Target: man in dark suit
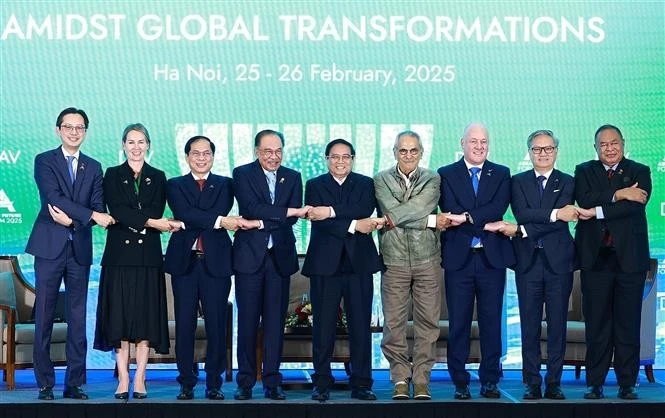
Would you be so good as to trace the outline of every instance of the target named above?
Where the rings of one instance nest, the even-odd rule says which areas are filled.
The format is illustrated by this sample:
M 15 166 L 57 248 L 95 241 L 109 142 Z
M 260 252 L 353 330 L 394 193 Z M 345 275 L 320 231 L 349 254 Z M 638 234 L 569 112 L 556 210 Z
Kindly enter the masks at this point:
M 114 222 L 113 218 L 105 212 L 102 184 L 102 171 L 100 163 L 80 152 L 80 148 L 85 138 L 89 122 L 85 111 L 74 108 L 66 108 L 58 116 L 55 130 L 62 143 L 59 148 L 36 155 L 34 174 L 40 197 L 41 206 L 26 247 L 26 252 L 35 256 L 34 266 L 36 279 L 34 361 L 34 369 L 39 391 L 39 400 L 52 400 L 55 381 L 54 369 L 50 357 L 50 346 L 56 302 L 60 284 L 64 279 L 66 290 L 66 315 L 68 326 L 66 348 L 67 366 L 63 396 L 67 398 L 84 399 L 89 398 L 81 387 L 86 381 L 86 308 L 89 273 L 92 260 L 92 225 L 97 224 L 105 228 Z
M 510 202 L 510 173 L 508 168 L 488 161 L 489 136 L 486 128 L 482 124 L 473 123 L 466 127 L 461 142 L 465 157 L 454 163 L 437 170 L 441 178 L 441 194 L 439 205 L 442 212 L 450 212 L 451 225 L 442 235 L 442 265 L 445 270 L 445 285 L 449 316 L 448 369 L 455 386 L 455 399 L 467 399 L 471 397 L 468 386 L 471 377 L 464 367 L 470 351 L 469 337 L 475 302 L 477 307 L 482 357 L 479 369 L 481 386 L 480 395 L 487 398 L 499 398 L 500 394 L 497 384 L 501 375 L 500 360 L 502 352 L 501 329 L 502 306 L 505 283 L 506 267 L 513 265 L 515 258 L 509 239 L 502 234 L 485 231 L 484 227 L 487 223 L 501 220 Z
M 560 384 L 566 344 L 566 325 L 569 298 L 572 287 L 574 264 L 574 244 L 567 223 L 578 219 L 577 208 L 572 205 L 574 197 L 574 184 L 573 177 L 554 168 L 558 150 L 559 141 L 550 130 L 538 130 L 528 135 L 527 146 L 534 169 L 513 176 L 511 183 L 511 206 L 518 224 L 500 221 L 485 225 L 485 230 L 499 231 L 511 237 L 517 260 L 515 271 L 519 303 L 525 392 L 523 398 L 528 400 L 541 399 L 543 395 L 541 390 L 542 378 L 540 374 L 541 356 L 540 344 L 543 304 L 546 304 L 547 338 L 547 366 L 545 398 L 558 400 L 566 399 Z
M 299 268 L 292 225 L 299 219 L 306 216 L 309 207 L 302 207 L 302 181 L 300 173 L 288 168 L 281 166 L 284 138 L 281 133 L 273 130 L 263 130 L 256 134 L 254 142 L 257 159 L 251 163 L 233 169 L 233 185 L 242 221 L 233 241 L 233 267 L 235 274 L 235 288 L 238 311 L 238 372 L 236 376 L 238 387 L 234 395 L 235 400 L 246 400 L 252 398 L 252 389 L 256 382 L 256 345 L 259 323 L 263 330 L 263 365 L 262 378 L 265 397 L 275 400 L 284 400 L 286 396 L 281 387 L 282 376 L 279 370 L 281 359 L 285 317 L 288 304 L 290 278 Z
M 188 400 L 194 397 L 193 389 L 197 380 L 193 370 L 194 342 L 199 303 L 202 307 L 205 324 L 207 342 L 205 367 L 206 375 L 206 398 L 213 400 L 223 400 L 222 383 L 222 374 L 226 368 L 226 337 L 227 303 L 231 285 L 232 266 L 231 241 L 227 230 L 238 230 L 238 217 L 227 216 L 233 204 L 232 179 L 211 173 L 215 150 L 215 144 L 206 136 L 194 136 L 187 141 L 184 148 L 186 159 L 191 171 L 186 175 L 170 179 L 167 184 L 167 199 L 175 218 L 182 221 L 183 228 L 172 234 L 166 251 L 165 270 L 172 275 L 176 328 L 176 342 L 175 349 L 179 375 L 177 379 L 181 386 L 177 399 Z
M 312 206 L 307 215 L 312 222 L 311 237 L 301 274 L 309 277 L 313 315 L 313 361 L 314 367 L 312 400 L 328 401 L 334 379 L 331 372 L 330 364 L 334 347 L 339 306 L 343 296 L 348 327 L 351 362 L 351 397 L 363 400 L 377 400 L 371 389 L 373 381 L 371 375 L 371 336 L 370 327 L 373 292 L 373 274 L 381 269 L 381 261 L 370 233 L 384 224 L 376 218 L 370 218 L 376 207 L 374 186 L 371 178 L 352 172 L 355 151 L 351 143 L 343 139 L 335 139 L 326 145 L 325 154 L 329 172 L 308 181 L 305 192 L 305 204 Z
M 619 386 L 618 397 L 624 399 L 638 399 L 638 394 L 635 388 L 639 367 L 641 309 L 645 277 L 649 267 L 649 248 L 645 206 L 651 193 L 652 184 L 649 167 L 624 157 L 624 139 L 618 127 L 611 125 L 603 125 L 595 132 L 595 148 L 599 159 L 577 165 L 575 172 L 575 198 L 580 208 L 580 221 L 577 226 L 575 236 L 576 251 L 580 261 L 587 351 L 585 360 L 587 391 L 584 396 L 587 400 L 603 398 L 603 387 L 612 359 Z

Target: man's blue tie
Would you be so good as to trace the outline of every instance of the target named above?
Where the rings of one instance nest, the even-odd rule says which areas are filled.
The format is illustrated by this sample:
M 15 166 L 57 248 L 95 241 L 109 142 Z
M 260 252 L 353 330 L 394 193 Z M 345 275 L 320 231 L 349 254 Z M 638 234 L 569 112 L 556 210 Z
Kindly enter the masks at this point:
M 474 193 L 476 196 L 478 192 L 479 182 L 478 174 L 481 170 L 480 168 L 476 167 L 470 167 L 469 170 L 471 174 L 472 185 L 473 187 Z M 481 241 L 479 237 L 472 237 L 471 247 L 478 247 L 481 243 Z
M 75 174 L 73 166 L 73 162 L 76 158 L 73 156 L 69 155 L 67 156 L 66 156 L 68 168 L 71 184 L 73 185 L 75 181 Z
M 274 204 L 275 200 L 276 173 L 276 172 L 267 171 L 266 176 L 267 182 L 268 184 L 271 201 L 272 204 Z M 273 245 L 272 236 L 273 235 L 269 234 L 269 238 L 267 246 L 268 249 L 272 248 Z
M 542 206 L 542 201 L 544 193 L 545 188 L 545 184 L 543 183 L 548 179 L 544 176 L 541 175 L 537 177 L 540 202 L 539 202 Z M 537 248 L 542 248 L 543 246 L 543 242 L 541 238 L 540 237 L 537 241 Z

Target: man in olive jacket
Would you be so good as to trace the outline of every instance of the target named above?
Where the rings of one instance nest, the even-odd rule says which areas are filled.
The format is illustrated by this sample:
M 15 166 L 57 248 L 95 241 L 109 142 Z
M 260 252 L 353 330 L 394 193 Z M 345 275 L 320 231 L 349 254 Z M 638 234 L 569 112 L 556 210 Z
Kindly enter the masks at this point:
M 378 206 L 385 219 L 385 226 L 380 233 L 380 250 L 386 269 L 382 276 L 382 298 L 384 318 L 384 333 L 382 343 L 382 350 L 390 365 L 391 381 L 394 385 L 393 399 L 408 399 L 410 395 L 409 382 L 413 380 L 413 399 L 430 400 L 429 380 L 434 361 L 434 348 L 439 335 L 439 322 L 441 299 L 442 273 L 440 266 L 440 250 L 439 233 L 436 229 L 439 220 L 439 228 L 445 227 L 446 219 L 443 214 L 436 215 L 440 184 L 440 178 L 437 174 L 418 166 L 423 153 L 423 147 L 419 135 L 411 130 L 398 134 L 393 150 L 398 165 L 376 175 L 374 180 Z M 407 352 L 406 327 L 408 316 L 407 307 L 411 297 L 415 330 L 415 341 L 411 363 Z

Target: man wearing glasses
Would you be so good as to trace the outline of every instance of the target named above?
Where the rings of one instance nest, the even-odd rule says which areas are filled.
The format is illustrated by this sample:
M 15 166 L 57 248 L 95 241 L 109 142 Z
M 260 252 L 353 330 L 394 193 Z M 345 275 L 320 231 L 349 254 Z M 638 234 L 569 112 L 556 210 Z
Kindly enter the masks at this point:
M 256 161 L 233 169 L 233 188 L 238 202 L 239 214 L 244 218 L 239 225 L 241 229 L 235 233 L 233 245 L 233 268 L 235 272 L 235 291 L 238 313 L 237 357 L 239 370 L 236 376 L 238 387 L 234 395 L 235 400 L 246 400 L 252 398 L 252 389 L 256 382 L 256 342 L 260 323 L 263 330 L 263 363 L 262 378 L 265 399 L 282 400 L 287 398 L 281 387 L 282 376 L 279 370 L 281 358 L 285 317 L 288 304 L 290 278 L 299 268 L 292 225 L 300 218 L 304 218 L 309 210 L 308 206 L 302 207 L 302 181 L 300 172 L 281 166 L 284 141 L 283 133 L 272 130 L 264 130 L 257 133 L 254 140 Z
M 393 149 L 397 165 L 379 173 L 374 177 L 377 203 L 386 223 L 379 236 L 380 251 L 386 268 L 383 273 L 381 289 L 384 320 L 382 351 L 389 363 L 391 380 L 394 386 L 392 398 L 396 400 L 409 399 L 411 381 L 413 385 L 413 399 L 431 400 L 431 392 L 429 386 L 431 370 L 434 364 L 435 345 L 439 335 L 439 323 L 441 300 L 442 272 L 440 266 L 440 246 L 438 229 L 446 228 L 447 220 L 443 214 L 436 215 L 439 193 L 440 177 L 431 171 L 418 166 L 423 154 L 423 146 L 419 135 L 412 131 L 404 131 L 397 135 Z M 412 304 L 415 340 L 412 356 L 408 353 L 406 335 L 409 300 Z
M 371 232 L 383 226 L 383 220 L 371 217 L 376 208 L 374 185 L 371 178 L 352 172 L 355 151 L 351 143 L 343 139 L 335 139 L 326 146 L 325 155 L 329 172 L 306 182 L 305 203 L 311 207 L 307 217 L 312 222 L 311 237 L 302 271 L 303 275 L 310 277 L 310 289 L 314 321 L 313 326 L 313 363 L 314 367 L 312 400 L 328 401 L 334 380 L 330 367 L 335 341 L 339 306 L 343 296 L 347 318 L 351 363 L 350 385 L 352 390 L 350 397 L 363 400 L 375 400 L 376 396 L 371 389 L 373 382 L 371 375 L 371 336 L 370 327 L 373 292 L 373 274 L 381 269 L 381 263 Z
M 474 311 L 474 302 L 477 302 L 477 309 L 482 357 L 479 368 L 480 396 L 487 398 L 500 398 L 500 393 L 497 384 L 501 376 L 500 360 L 502 353 L 501 324 L 503 298 L 506 276 L 506 267 L 514 265 L 515 257 L 509 239 L 502 234 L 483 230 L 487 223 L 501 220 L 510 203 L 510 173 L 508 168 L 488 161 L 489 135 L 485 125 L 473 123 L 465 128 L 461 143 L 464 155 L 460 160 L 437 170 L 441 177 L 441 198 L 439 206 L 443 212 L 451 212 L 452 226 L 442 234 L 443 246 L 443 266 L 445 270 L 445 286 L 449 317 L 448 370 L 455 386 L 454 399 L 471 399 L 469 388 L 470 375 L 465 368 L 470 349 L 469 338 Z
M 236 231 L 239 226 L 239 217 L 227 216 L 233 205 L 232 179 L 211 173 L 215 150 L 215 144 L 206 136 L 194 136 L 187 141 L 183 150 L 191 172 L 183 176 L 170 179 L 167 184 L 168 202 L 175 218 L 182 222 L 182 228 L 171 235 L 165 257 L 165 271 L 172 275 L 176 328 L 176 339 L 175 350 L 179 375 L 177 379 L 181 386 L 177 399 L 188 400 L 193 398 L 197 378 L 193 373 L 194 335 L 200 304 L 204 316 L 207 342 L 205 367 L 206 375 L 205 397 L 212 400 L 223 400 L 222 383 L 222 374 L 226 369 L 226 330 L 227 302 L 231 284 L 232 267 L 231 240 L 227 231 Z
M 584 313 L 586 323 L 585 334 L 587 351 L 585 360 L 587 391 L 584 396 L 587 400 L 604 398 L 603 387 L 612 360 L 619 387 L 618 398 L 632 400 L 639 398 L 635 387 L 639 369 L 641 306 L 646 272 L 649 268 L 649 250 L 646 211 L 646 204 L 651 193 L 652 185 L 649 167 L 624 157 L 624 138 L 618 127 L 611 125 L 603 125 L 595 132 L 595 148 L 598 158 L 578 165 L 575 170 L 575 198 L 581 209 L 575 235 L 575 244 L 580 263 Z
M 534 169 L 514 175 L 511 182 L 511 206 L 518 224 L 501 221 L 486 224 L 484 229 L 492 232 L 499 231 L 511 237 L 517 260 L 515 269 L 517 290 L 519 302 L 524 380 L 526 384 L 523 399 L 530 400 L 542 399 L 543 394 L 541 390 L 542 378 L 540 374 L 541 358 L 540 342 L 543 304 L 546 308 L 547 334 L 547 368 L 544 397 L 558 401 L 566 398 L 561 388 L 561 378 L 566 345 L 566 326 L 569 298 L 572 287 L 574 266 L 574 244 L 567 223 L 578 219 L 578 210 L 573 204 L 574 196 L 574 178 L 554 168 L 558 152 L 559 141 L 550 130 L 537 130 L 529 135 L 526 143 Z
M 63 397 L 84 400 L 89 398 L 81 386 L 86 383 L 86 306 L 90 266 L 92 262 L 92 226 L 96 224 L 105 228 L 116 221 L 105 212 L 102 184 L 102 170 L 99 162 L 79 152 L 86 135 L 89 121 L 85 111 L 74 108 L 66 108 L 57 116 L 55 133 L 61 139 L 61 147 L 36 155 L 34 174 L 41 202 L 41 206 L 26 247 L 26 252 L 35 256 L 34 264 L 36 283 L 34 348 L 33 353 L 35 375 L 39 389 L 38 400 L 54 400 L 53 387 L 55 383 L 54 367 L 50 359 L 50 346 L 55 307 L 60 285 L 64 279 L 66 291 L 66 317 L 68 325 L 66 347 L 67 366 L 64 385 Z

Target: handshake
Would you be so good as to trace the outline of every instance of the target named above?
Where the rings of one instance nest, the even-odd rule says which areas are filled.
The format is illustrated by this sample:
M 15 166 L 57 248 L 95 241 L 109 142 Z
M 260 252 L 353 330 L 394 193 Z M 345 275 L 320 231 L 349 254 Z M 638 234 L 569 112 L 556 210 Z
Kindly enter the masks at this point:
M 596 216 L 596 209 L 594 208 L 585 209 L 572 205 L 568 205 L 556 210 L 556 220 L 560 220 L 565 222 L 569 222 L 581 220 L 587 220 Z M 518 225 L 510 222 L 500 220 L 485 224 L 483 230 L 490 232 L 501 233 L 509 237 L 516 236 Z
M 298 209 L 298 215 L 293 215 L 305 218 L 311 221 L 319 221 L 327 219 L 332 216 L 332 210 L 330 206 L 317 206 L 315 207 L 307 205 L 302 208 Z M 385 217 L 370 217 L 362 219 L 356 220 L 355 225 L 355 231 L 365 234 L 370 234 L 372 231 L 382 229 L 386 223 Z

